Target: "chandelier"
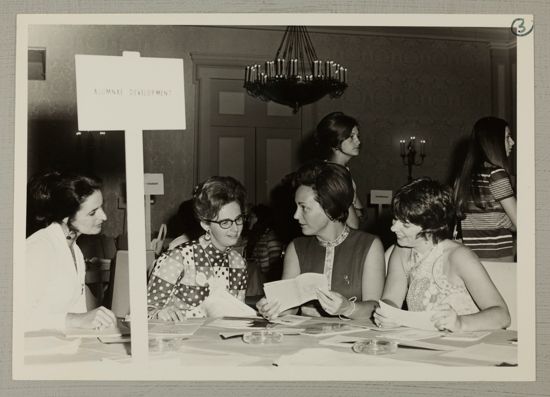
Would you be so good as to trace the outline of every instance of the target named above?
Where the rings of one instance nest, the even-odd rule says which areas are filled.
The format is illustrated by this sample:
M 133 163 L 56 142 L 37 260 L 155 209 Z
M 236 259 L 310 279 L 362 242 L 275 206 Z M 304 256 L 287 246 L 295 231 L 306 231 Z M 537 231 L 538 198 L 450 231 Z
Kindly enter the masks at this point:
M 244 87 L 249 95 L 265 101 L 272 101 L 292 108 L 295 114 L 301 106 L 315 102 L 328 95 L 332 98 L 339 98 L 347 87 L 347 68 L 331 60 L 320 61 L 317 56 L 306 27 L 302 26 L 290 26 L 286 29 L 273 61 L 266 61 L 263 70 L 260 64 L 250 65 L 245 67 Z

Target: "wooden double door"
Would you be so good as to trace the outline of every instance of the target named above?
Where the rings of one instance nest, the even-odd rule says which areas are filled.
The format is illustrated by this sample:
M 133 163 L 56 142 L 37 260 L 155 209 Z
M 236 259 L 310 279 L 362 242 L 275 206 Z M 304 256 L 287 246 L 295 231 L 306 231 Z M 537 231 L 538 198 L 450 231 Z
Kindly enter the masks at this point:
M 244 66 L 236 65 L 215 65 L 198 63 L 195 67 L 198 95 L 197 178 L 201 181 L 213 175 L 225 175 L 232 176 L 241 181 L 246 188 L 249 202 L 253 204 L 269 203 L 271 190 L 288 174 L 298 168 L 298 150 L 302 140 L 301 113 L 294 114 L 291 109 L 271 102 L 267 103 L 248 95 L 243 87 Z

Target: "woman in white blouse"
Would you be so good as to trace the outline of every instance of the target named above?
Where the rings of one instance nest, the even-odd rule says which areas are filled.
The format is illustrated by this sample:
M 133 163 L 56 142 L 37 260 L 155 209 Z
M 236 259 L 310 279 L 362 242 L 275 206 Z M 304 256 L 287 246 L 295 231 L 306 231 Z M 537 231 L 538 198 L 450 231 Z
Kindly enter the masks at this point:
M 107 218 L 102 207 L 103 201 L 100 182 L 94 178 L 51 172 L 34 179 L 29 183 L 29 196 L 38 222 L 42 223 L 44 227 L 26 238 L 26 330 L 78 328 L 107 328 L 116 325 L 116 316 L 104 306 L 87 311 L 85 295 L 85 265 L 83 255 L 75 240 L 82 234 L 99 234 L 103 223 Z

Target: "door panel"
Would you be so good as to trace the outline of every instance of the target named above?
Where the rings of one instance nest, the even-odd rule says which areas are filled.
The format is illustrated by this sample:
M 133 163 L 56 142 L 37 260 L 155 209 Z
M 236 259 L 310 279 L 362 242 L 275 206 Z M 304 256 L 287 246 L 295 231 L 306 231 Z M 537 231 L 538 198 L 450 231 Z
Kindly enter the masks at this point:
M 264 102 L 247 94 L 243 86 L 243 67 L 232 64 L 228 66 L 201 64 L 195 67 L 198 88 L 197 147 L 197 179 L 201 181 L 213 175 L 230 175 L 241 181 L 247 190 L 249 202 L 253 204 L 268 203 L 271 189 L 279 183 L 282 177 L 295 170 L 298 164 L 297 153 L 301 138 L 302 115 L 300 110 L 296 115 L 288 108 L 277 104 Z
M 247 191 L 247 197 L 249 201 L 255 202 L 255 153 L 253 149 L 255 140 L 255 132 L 253 128 L 239 127 L 211 127 L 211 152 L 209 158 L 211 159 L 210 168 L 212 171 L 212 175 L 228 176 L 232 176 L 240 181 L 245 187 Z
M 292 172 L 298 167 L 298 147 L 300 143 L 301 135 L 301 129 L 289 129 L 257 128 L 256 133 L 256 203 L 269 203 L 271 190 L 281 181 L 283 177 Z

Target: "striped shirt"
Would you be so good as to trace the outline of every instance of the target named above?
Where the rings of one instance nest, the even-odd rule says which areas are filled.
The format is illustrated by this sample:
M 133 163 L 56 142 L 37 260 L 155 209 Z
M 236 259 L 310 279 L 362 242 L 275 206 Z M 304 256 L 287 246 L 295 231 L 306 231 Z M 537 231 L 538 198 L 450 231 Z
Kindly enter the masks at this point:
M 470 248 L 481 258 L 500 258 L 513 255 L 514 242 L 511 231 L 512 223 L 499 201 L 515 196 L 508 173 L 503 169 L 487 165 L 472 182 L 474 190 L 478 190 L 481 203 L 481 208 L 477 206 L 472 199 L 465 203 L 465 213 L 466 217 L 461 224 L 464 244 Z

